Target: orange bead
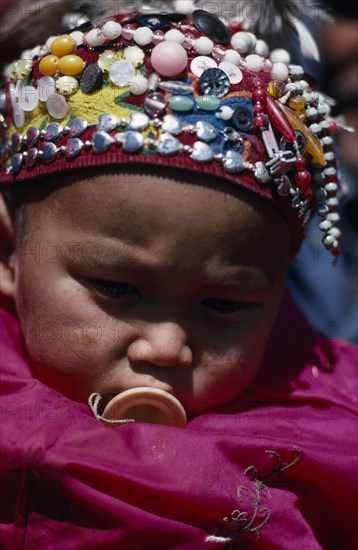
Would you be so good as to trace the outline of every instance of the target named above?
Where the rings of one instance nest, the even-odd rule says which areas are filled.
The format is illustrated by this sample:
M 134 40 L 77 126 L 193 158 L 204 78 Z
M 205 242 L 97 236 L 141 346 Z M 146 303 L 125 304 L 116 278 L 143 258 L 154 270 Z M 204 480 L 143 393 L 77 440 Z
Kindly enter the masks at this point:
M 71 76 L 75 76 L 80 74 L 83 70 L 84 66 L 84 62 L 82 58 L 76 55 L 66 55 L 59 60 L 58 67 L 61 73 L 65 75 Z
M 61 35 L 54 40 L 50 46 L 50 50 L 53 55 L 60 57 L 70 54 L 75 50 L 77 46 L 75 40 L 71 36 L 67 35 Z
M 54 55 L 47 55 L 40 61 L 39 66 L 40 73 L 47 76 L 51 76 L 55 75 L 58 69 L 58 67 L 59 57 L 58 57 Z

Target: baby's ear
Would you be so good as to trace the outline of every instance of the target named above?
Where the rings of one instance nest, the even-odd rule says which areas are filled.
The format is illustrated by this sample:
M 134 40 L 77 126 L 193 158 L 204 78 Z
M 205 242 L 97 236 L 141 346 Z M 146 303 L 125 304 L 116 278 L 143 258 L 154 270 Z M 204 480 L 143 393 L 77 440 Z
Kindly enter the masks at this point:
M 13 222 L 10 215 L 8 206 L 2 194 L 0 192 L 0 305 L 12 310 L 14 307 L 15 285 L 15 268 L 14 270 L 16 254 L 16 240 Z

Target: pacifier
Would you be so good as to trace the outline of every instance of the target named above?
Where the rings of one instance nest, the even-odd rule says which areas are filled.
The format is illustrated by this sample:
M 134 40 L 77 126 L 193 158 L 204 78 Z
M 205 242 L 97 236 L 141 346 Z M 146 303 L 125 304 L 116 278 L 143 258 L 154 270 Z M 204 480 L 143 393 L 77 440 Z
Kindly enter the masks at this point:
M 100 420 L 105 424 L 114 426 L 125 423 L 134 422 L 141 422 L 155 424 L 161 424 L 176 427 L 185 427 L 187 423 L 187 418 L 185 410 L 180 401 L 168 392 L 158 389 L 147 387 L 140 387 L 127 390 L 117 395 L 110 400 L 105 407 L 101 415 L 97 412 L 103 397 L 97 393 L 92 393 L 87 401 L 96 418 Z

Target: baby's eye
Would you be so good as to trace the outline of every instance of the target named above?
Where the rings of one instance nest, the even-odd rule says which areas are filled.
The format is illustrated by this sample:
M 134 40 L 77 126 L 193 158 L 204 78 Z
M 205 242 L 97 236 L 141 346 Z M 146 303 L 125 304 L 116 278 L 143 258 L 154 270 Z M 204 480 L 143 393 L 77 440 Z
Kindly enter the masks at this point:
M 236 313 L 242 309 L 244 305 L 242 302 L 238 302 L 219 298 L 206 298 L 202 303 L 204 307 L 209 309 L 217 313 L 226 314 Z
M 136 288 L 132 285 L 125 283 L 106 281 L 108 280 L 94 280 L 91 284 L 95 291 L 109 298 L 118 299 L 136 296 L 139 294 Z

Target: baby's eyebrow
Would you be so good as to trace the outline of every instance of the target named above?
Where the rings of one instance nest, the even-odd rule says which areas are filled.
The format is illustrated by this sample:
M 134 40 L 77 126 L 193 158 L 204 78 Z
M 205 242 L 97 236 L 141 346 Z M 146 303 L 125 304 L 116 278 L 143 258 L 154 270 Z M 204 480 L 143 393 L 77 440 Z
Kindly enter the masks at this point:
M 80 242 L 66 243 L 62 248 L 64 258 L 72 263 L 71 264 L 80 266 L 84 262 L 92 266 L 105 267 L 114 267 L 117 265 L 122 268 L 128 265 L 132 267 L 139 265 L 138 259 L 136 259 L 138 252 L 133 248 L 128 245 L 110 244 L 103 245 L 92 241 Z
M 128 272 L 135 272 L 148 275 L 154 275 L 163 272 L 166 268 L 151 256 L 141 257 L 141 251 L 127 243 L 102 243 L 90 241 L 68 243 L 64 250 L 64 258 L 73 269 L 89 268 L 114 277 L 119 273 Z M 215 289 L 219 287 L 227 290 L 231 289 L 254 290 L 258 288 L 268 290 L 275 284 L 271 269 L 267 266 L 254 263 L 243 263 L 239 265 L 229 265 L 210 270 L 206 273 L 200 273 L 200 283 L 209 288 Z M 185 277 L 185 273 L 176 269 L 172 276 L 174 278 L 181 275 Z

